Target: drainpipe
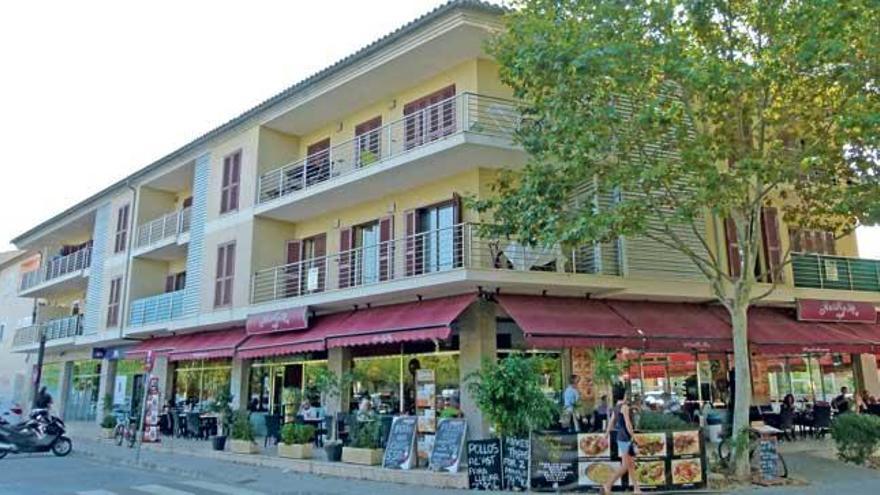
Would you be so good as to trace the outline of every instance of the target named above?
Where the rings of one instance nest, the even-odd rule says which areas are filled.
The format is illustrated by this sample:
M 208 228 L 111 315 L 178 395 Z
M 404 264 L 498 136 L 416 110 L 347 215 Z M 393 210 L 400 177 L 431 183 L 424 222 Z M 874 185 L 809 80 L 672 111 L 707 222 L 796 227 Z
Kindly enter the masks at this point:
M 131 213 L 129 221 L 129 234 L 127 240 L 125 266 L 123 277 L 124 282 L 120 302 L 121 307 L 120 310 L 119 335 L 120 339 L 124 337 L 124 330 L 127 325 L 127 319 L 129 307 L 129 303 L 128 298 L 131 281 L 129 276 L 131 264 L 131 256 L 133 243 L 136 233 L 135 220 L 137 215 L 138 205 L 138 189 L 132 186 L 130 181 L 126 181 L 126 186 L 133 192 Z

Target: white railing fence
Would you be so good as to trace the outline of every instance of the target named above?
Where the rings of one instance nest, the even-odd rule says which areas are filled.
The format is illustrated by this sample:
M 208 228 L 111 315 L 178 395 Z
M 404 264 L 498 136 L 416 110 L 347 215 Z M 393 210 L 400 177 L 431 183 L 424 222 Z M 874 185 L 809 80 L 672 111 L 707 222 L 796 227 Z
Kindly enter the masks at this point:
M 174 211 L 140 225 L 137 229 L 135 248 L 138 249 L 152 245 L 170 237 L 174 237 L 189 230 L 191 215 L 191 208 L 187 207 L 180 210 Z
M 39 269 L 29 272 L 23 273 L 19 290 L 26 290 L 46 281 L 90 267 L 92 248 L 86 247 L 68 255 L 52 259 Z
M 129 317 L 129 325 L 133 327 L 172 320 L 181 317 L 183 313 L 183 289 L 178 291 L 170 292 L 131 301 Z

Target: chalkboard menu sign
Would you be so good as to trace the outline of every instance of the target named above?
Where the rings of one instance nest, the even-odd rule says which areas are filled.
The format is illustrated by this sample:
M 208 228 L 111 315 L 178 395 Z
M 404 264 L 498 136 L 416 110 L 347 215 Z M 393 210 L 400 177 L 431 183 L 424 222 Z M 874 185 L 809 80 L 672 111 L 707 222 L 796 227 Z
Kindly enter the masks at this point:
M 770 437 L 764 437 L 759 440 L 758 449 L 761 477 L 763 481 L 775 481 L 778 477 L 778 455 L 776 438 Z
M 409 469 L 413 467 L 416 459 L 416 436 L 417 418 L 413 416 L 399 416 L 394 418 L 385 448 L 383 462 L 383 467 L 394 469 Z
M 504 489 L 516 491 L 524 491 L 528 489 L 530 484 L 529 479 L 530 455 L 530 440 L 527 438 L 521 438 L 505 437 L 503 444 L 502 469 Z
M 578 434 L 533 434 L 531 440 L 531 488 L 536 491 L 549 491 L 570 490 L 578 487 Z
M 467 442 L 468 472 L 468 478 L 469 488 L 475 490 L 483 490 L 498 491 L 502 489 L 502 470 L 501 441 L 497 439 L 488 439 Z
M 442 419 L 438 425 L 430 458 L 430 468 L 435 471 L 444 470 L 451 472 L 457 472 L 467 429 L 467 424 L 465 420 L 461 419 Z

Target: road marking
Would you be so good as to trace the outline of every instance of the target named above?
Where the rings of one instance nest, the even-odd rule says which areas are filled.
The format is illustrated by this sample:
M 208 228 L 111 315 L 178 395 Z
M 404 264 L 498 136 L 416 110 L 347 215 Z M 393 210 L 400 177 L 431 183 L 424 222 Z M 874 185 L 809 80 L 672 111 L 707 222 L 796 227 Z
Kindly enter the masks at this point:
M 178 483 L 193 487 L 207 490 L 226 495 L 265 495 L 264 493 L 251 490 L 245 488 L 241 488 L 204 481 L 187 481 L 175 482 Z
M 132 489 L 148 493 L 155 495 L 197 495 L 192 492 L 178 490 L 160 485 L 152 484 L 136 486 L 131 487 Z
M 114 492 L 113 492 L 101 489 L 97 489 L 99 490 L 81 491 L 77 492 L 76 491 L 77 495 L 118 495 Z

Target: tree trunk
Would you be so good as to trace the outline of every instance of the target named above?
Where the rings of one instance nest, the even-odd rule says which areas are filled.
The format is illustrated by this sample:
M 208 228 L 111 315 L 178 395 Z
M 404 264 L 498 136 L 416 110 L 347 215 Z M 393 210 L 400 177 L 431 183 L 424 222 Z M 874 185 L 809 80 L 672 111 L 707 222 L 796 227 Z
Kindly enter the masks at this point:
M 748 435 L 749 421 L 749 413 L 751 402 L 751 375 L 748 342 L 748 311 L 750 303 L 747 297 L 735 297 L 730 309 L 732 326 L 735 376 L 735 404 L 733 412 L 733 425 L 732 436 L 734 449 L 731 459 L 734 474 L 741 480 L 746 481 L 750 475 L 750 465 L 748 457 L 748 443 L 744 441 L 735 441 L 741 438 L 741 434 Z

